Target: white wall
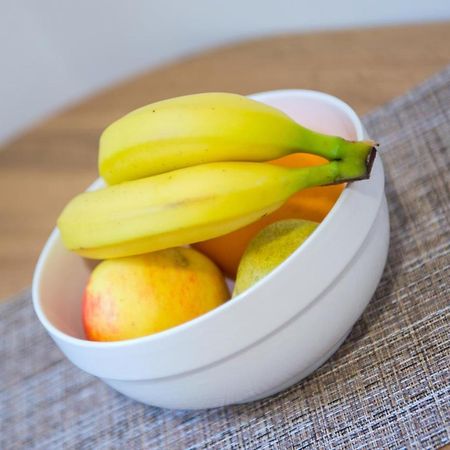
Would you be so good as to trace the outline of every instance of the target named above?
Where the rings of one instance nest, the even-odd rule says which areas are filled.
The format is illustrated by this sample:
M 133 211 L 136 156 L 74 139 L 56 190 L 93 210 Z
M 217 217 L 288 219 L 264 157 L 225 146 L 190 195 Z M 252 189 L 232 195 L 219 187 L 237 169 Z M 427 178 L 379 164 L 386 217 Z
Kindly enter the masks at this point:
M 104 86 L 113 83 L 141 70 L 195 51 L 244 38 L 280 32 L 450 19 L 450 0 L 228 0 L 0 0 L 0 141 L 5 140 L 43 116 Z

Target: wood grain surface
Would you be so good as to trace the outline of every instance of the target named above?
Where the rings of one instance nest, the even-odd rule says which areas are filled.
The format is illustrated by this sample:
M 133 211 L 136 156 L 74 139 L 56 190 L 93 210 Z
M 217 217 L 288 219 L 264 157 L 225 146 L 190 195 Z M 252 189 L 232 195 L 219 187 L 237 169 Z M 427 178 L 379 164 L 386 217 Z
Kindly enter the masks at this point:
M 50 118 L 3 147 L 0 153 L 0 298 L 4 298 L 29 285 L 36 259 L 64 204 L 96 178 L 97 143 L 100 133 L 110 122 L 129 111 L 150 102 L 173 96 L 204 91 L 231 91 L 244 94 L 265 90 L 284 88 L 303 88 L 321 90 L 340 97 L 362 114 L 401 94 L 450 63 L 450 23 L 435 24 L 278 36 L 255 40 L 217 49 L 150 71 L 119 85 L 104 91 Z

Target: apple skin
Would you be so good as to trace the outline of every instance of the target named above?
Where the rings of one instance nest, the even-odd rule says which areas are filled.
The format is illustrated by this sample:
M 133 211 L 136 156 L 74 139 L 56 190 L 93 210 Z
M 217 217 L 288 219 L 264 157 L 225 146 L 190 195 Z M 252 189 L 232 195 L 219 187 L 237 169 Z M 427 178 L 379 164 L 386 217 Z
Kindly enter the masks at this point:
M 230 296 L 223 275 L 214 263 L 201 253 L 191 248 L 178 247 L 141 255 L 102 261 L 93 271 L 83 294 L 82 319 L 87 339 L 97 341 L 114 341 L 135 338 L 159 332 L 183 323 L 201 315 L 224 303 Z

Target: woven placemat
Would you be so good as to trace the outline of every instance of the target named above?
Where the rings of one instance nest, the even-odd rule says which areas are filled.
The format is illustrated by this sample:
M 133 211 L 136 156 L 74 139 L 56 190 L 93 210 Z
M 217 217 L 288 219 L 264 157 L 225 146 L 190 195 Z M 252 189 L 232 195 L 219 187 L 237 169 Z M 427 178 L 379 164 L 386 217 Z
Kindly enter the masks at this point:
M 330 360 L 306 380 L 276 396 L 251 404 L 200 411 L 170 411 L 147 406 L 131 401 L 70 364 L 47 336 L 33 313 L 29 290 L 0 307 L 0 449 L 26 448 L 129 449 L 153 448 L 170 449 L 240 449 L 437 448 L 450 441 L 450 386 L 449 223 L 450 67 L 414 90 L 365 117 L 365 124 L 371 136 L 380 141 L 387 177 L 387 191 L 391 220 L 391 246 L 385 274 L 372 301 L 344 344 Z

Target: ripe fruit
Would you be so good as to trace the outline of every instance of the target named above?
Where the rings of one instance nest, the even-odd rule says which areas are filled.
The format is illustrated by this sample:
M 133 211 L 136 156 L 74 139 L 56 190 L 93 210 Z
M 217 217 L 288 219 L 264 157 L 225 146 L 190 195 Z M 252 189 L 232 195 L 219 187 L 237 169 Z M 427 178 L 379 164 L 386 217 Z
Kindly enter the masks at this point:
M 150 104 L 129 113 L 110 125 L 103 133 L 100 140 L 99 155 L 99 173 L 109 185 L 146 177 L 178 169 L 207 163 L 225 161 L 268 161 L 293 153 L 309 153 L 324 157 L 329 160 L 343 159 L 356 154 L 359 148 L 366 154 L 375 144 L 371 141 L 355 143 L 336 136 L 325 135 L 308 129 L 300 125 L 280 110 L 243 96 L 229 93 L 203 93 L 174 98 Z
M 212 163 L 190 167 L 143 179 L 127 182 L 79 195 L 67 205 L 58 220 L 58 226 L 65 246 L 83 256 L 100 259 L 132 255 L 201 241 L 233 231 L 257 220 L 278 208 L 293 194 L 299 190 L 318 185 L 330 184 L 367 177 L 370 164 L 367 153 L 344 160 L 334 161 L 317 167 L 287 168 L 265 163 L 235 162 Z
M 233 297 L 244 291 L 267 275 L 280 264 L 301 245 L 316 228 L 319 225 L 315 222 L 293 219 L 275 222 L 265 228 L 261 231 L 253 238 L 245 251 L 238 268 Z
M 216 266 L 205 256 L 191 248 L 174 248 L 138 256 L 103 261 L 93 270 L 83 296 L 83 322 L 88 339 L 100 341 L 113 341 L 134 338 L 151 334 L 176 326 L 201 315 L 220 305 L 229 298 L 228 290 L 222 275 Z

